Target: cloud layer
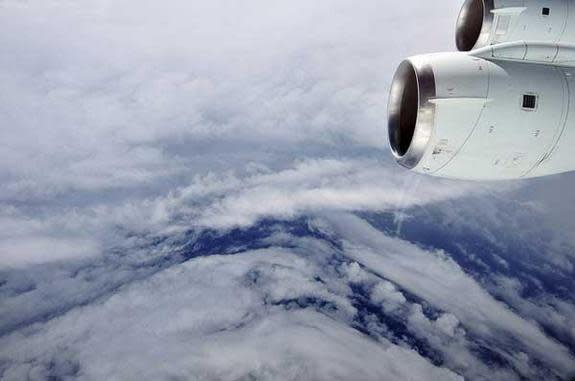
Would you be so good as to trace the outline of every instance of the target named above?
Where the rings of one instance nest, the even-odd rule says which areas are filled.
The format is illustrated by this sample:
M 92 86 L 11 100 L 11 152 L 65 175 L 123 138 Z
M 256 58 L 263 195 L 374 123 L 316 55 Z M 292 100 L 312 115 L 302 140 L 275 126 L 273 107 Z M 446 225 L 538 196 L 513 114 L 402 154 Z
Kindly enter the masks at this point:
M 28 1 L 0 0 L 0 279 L 0 379 L 186 379 L 211 380 L 265 379 L 458 380 L 560 379 L 571 372 L 575 345 L 574 252 L 569 196 L 556 190 L 569 188 L 573 177 L 566 174 L 544 182 L 478 185 L 419 177 L 397 168 L 386 151 L 385 106 L 392 71 L 406 55 L 452 48 L 452 25 L 461 2 L 377 1 L 202 1 L 68 0 Z

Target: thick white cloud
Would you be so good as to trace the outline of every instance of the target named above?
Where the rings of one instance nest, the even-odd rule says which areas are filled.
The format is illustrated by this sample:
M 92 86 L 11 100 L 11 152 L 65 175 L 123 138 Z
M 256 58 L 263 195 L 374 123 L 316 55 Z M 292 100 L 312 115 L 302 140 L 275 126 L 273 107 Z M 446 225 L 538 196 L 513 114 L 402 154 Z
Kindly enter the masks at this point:
M 110 379 L 185 379 L 232 380 L 253 378 L 267 380 L 333 379 L 386 380 L 408 379 L 417 380 L 461 380 L 455 373 L 434 366 L 414 352 L 385 341 L 377 342 L 351 329 L 345 322 L 356 314 L 346 301 L 327 285 L 313 279 L 323 271 L 316 264 L 284 250 L 267 250 L 226 257 L 214 256 L 182 264 L 123 289 L 108 299 L 74 311 L 30 332 L 18 332 L 0 340 L 0 356 L 9 363 L 3 379 L 18 380 L 23 378 L 74 377 L 91 380 Z M 329 318 L 311 308 L 296 311 L 277 303 L 301 298 L 315 298 L 334 303 L 341 311 Z
M 5 306 L 14 313 L 3 316 L 2 327 L 12 332 L 0 339 L 5 377 L 19 379 L 24 373 L 40 378 L 68 375 L 87 379 L 197 377 L 209 379 L 236 379 L 250 374 L 260 378 L 293 379 L 349 378 L 351 374 L 361 375 L 361 379 L 380 379 L 393 370 L 396 377 L 420 379 L 428 372 L 438 372 L 440 380 L 449 373 L 435 369 L 415 352 L 393 346 L 386 337 L 394 338 L 394 331 L 389 331 L 387 319 L 404 323 L 412 339 L 406 339 L 406 333 L 394 340 L 403 347 L 428 345 L 441 356 L 444 366 L 472 379 L 480 379 L 486 375 L 495 380 L 514 380 L 519 373 L 526 377 L 552 377 L 552 373 L 538 367 L 532 360 L 541 361 L 560 375 L 568 371 L 571 358 L 563 347 L 544 335 L 536 326 L 493 299 L 472 279 L 442 254 L 423 250 L 403 241 L 387 237 L 355 217 L 341 213 L 325 219 L 317 217 L 309 228 L 325 235 L 337 225 L 346 231 L 332 236 L 347 239 L 342 252 L 327 239 L 295 236 L 277 226 L 255 243 L 291 249 L 272 249 L 195 259 L 183 264 L 170 263 L 170 254 L 178 249 L 169 245 L 155 254 L 149 249 L 142 253 L 132 251 L 102 263 L 85 264 L 78 268 L 58 269 L 56 274 L 32 273 L 33 285 L 22 279 L 11 279 L 5 287 L 14 295 Z M 493 350 L 512 364 L 508 366 L 495 366 L 480 356 L 484 349 Z M 413 295 L 439 310 L 431 315 L 414 299 Z M 360 335 L 349 328 L 359 324 L 371 337 Z M 368 300 L 358 304 L 359 288 L 364 290 Z M 39 308 L 53 318 L 34 317 Z M 360 311 L 366 303 L 375 307 L 368 313 Z M 27 315 L 32 321 L 17 321 Z M 51 300 L 52 310 L 43 300 Z M 159 364 L 163 367 L 149 367 L 150 363 Z

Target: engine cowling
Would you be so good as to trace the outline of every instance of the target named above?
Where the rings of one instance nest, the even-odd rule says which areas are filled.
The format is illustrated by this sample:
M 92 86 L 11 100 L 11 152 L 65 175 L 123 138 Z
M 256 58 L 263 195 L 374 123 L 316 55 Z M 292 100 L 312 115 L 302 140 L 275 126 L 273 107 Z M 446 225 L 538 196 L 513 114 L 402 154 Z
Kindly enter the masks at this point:
M 575 112 L 575 65 L 569 64 L 575 57 L 575 48 L 557 43 L 538 42 L 534 43 L 520 42 L 493 44 L 493 38 L 496 28 L 487 14 L 497 15 L 494 11 L 503 9 L 509 14 L 509 7 L 500 7 L 513 1 L 468 0 L 463 7 L 458 23 L 458 48 L 464 51 L 416 56 L 403 60 L 394 77 L 389 97 L 388 114 L 389 143 L 396 160 L 403 166 L 414 171 L 441 177 L 476 180 L 501 180 L 537 177 L 575 170 L 575 157 L 572 153 L 575 141 Z M 545 4 L 564 4 L 569 2 L 549 0 Z M 528 5 L 531 0 L 520 1 Z M 484 43 L 490 45 L 480 50 Z M 472 45 L 474 50 L 465 52 Z
M 575 156 L 569 152 L 575 141 L 574 132 L 566 126 L 575 124 L 575 105 L 571 105 L 570 93 L 575 93 L 572 79 L 575 74 L 574 70 L 542 65 L 532 65 L 507 61 L 495 62 L 462 53 L 443 53 L 409 58 L 401 64 L 394 78 L 388 106 L 389 118 L 388 122 L 389 140 L 393 153 L 400 164 L 415 171 L 442 177 L 483 180 L 512 179 L 547 175 L 575 169 Z
M 575 2 L 567 0 L 466 0 L 460 12 L 456 27 L 456 44 L 459 51 L 468 51 L 495 44 L 516 41 L 533 41 L 557 43 L 571 43 L 575 41 Z

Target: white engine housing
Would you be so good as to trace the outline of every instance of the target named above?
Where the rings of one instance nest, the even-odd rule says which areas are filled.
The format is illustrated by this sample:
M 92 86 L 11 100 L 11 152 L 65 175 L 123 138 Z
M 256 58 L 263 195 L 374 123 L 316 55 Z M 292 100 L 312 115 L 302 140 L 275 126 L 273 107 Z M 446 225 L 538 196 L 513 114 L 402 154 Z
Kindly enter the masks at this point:
M 563 0 L 506 0 L 468 0 L 463 7 L 458 24 L 457 43 L 460 50 L 467 50 L 472 44 L 473 51 L 424 55 L 409 58 L 401 64 L 394 78 L 389 100 L 389 140 L 393 153 L 400 164 L 415 171 L 442 177 L 478 180 L 502 180 L 543 176 L 575 170 L 575 156 L 570 152 L 575 142 L 575 47 L 561 41 L 570 32 L 569 21 L 570 9 L 574 12 L 572 19 L 575 27 L 575 1 Z M 511 15 L 505 35 L 496 28 L 502 15 Z M 536 42 L 528 40 L 514 41 L 520 36 L 541 36 Z M 478 9 L 481 16 L 481 25 L 469 26 L 478 22 Z M 491 22 L 487 12 L 494 16 Z
M 573 43 L 575 35 L 575 2 L 571 0 L 467 0 L 461 9 L 456 28 L 456 42 L 459 51 L 468 51 L 490 45 L 501 43 L 519 41 L 534 41 L 554 43 Z

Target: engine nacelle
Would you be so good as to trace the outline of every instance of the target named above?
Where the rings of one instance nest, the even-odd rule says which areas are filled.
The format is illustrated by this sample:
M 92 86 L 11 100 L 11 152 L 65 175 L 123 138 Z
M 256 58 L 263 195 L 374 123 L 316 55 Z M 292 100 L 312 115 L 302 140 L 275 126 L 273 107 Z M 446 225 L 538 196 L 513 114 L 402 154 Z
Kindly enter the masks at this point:
M 533 41 L 557 43 L 573 43 L 575 35 L 575 3 L 571 0 L 466 0 L 460 12 L 456 27 L 456 43 L 459 51 L 468 51 L 495 44 L 516 41 Z
M 575 170 L 575 154 L 571 153 L 575 145 L 575 47 L 557 42 L 515 42 L 493 43 L 497 30 L 487 14 L 498 15 L 492 11 L 506 9 L 504 13 L 530 14 L 499 6 L 513 1 L 468 0 L 463 7 L 458 23 L 457 42 L 459 49 L 473 51 L 433 54 L 408 58 L 399 67 L 393 80 L 389 99 L 388 118 L 389 143 L 396 160 L 405 167 L 418 172 L 443 177 L 477 180 L 502 180 L 543 176 Z M 556 10 L 570 2 L 549 0 L 544 3 Z M 536 8 L 541 8 L 541 2 L 526 0 L 514 2 L 538 4 Z

